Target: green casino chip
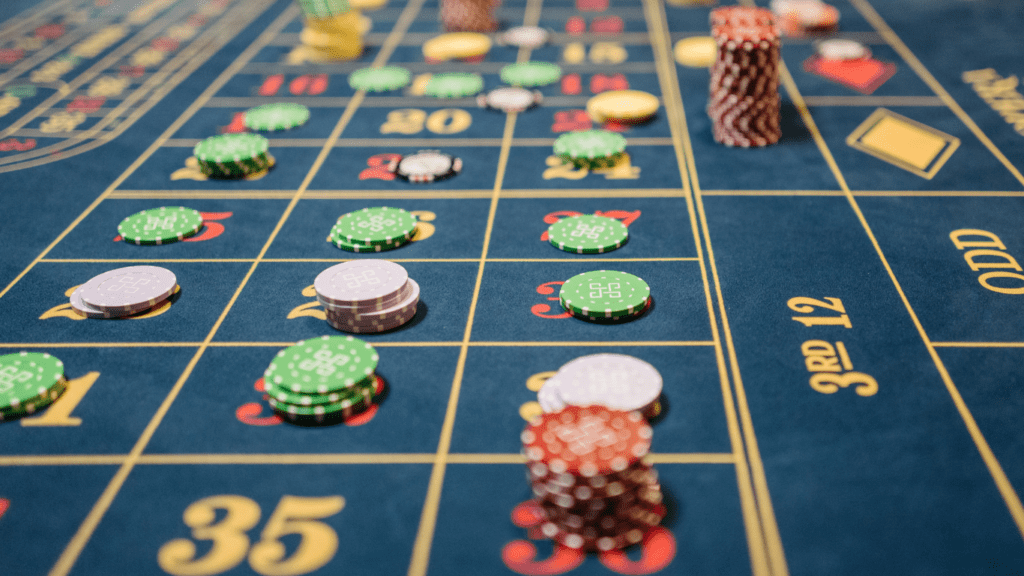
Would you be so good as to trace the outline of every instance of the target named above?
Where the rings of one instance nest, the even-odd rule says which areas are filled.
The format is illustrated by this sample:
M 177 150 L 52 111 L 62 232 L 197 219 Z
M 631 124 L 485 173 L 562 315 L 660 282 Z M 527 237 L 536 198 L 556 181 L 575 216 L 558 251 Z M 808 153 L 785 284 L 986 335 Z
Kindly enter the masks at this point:
M 350 242 L 339 236 L 336 236 L 333 227 L 329 241 L 339 248 L 350 252 L 359 253 L 368 253 L 388 251 L 396 249 L 405 245 L 409 241 L 397 241 L 391 244 L 365 244 L 354 242 Z
M 562 134 L 555 141 L 553 147 L 554 154 L 566 161 L 572 163 L 578 168 L 585 168 L 594 169 L 614 166 L 626 147 L 626 139 L 620 134 L 605 130 L 588 130 Z
M 448 73 L 433 74 L 425 87 L 425 94 L 440 98 L 456 98 L 472 96 L 480 92 L 484 87 L 482 75 L 475 73 L 448 72 Z
M 315 416 L 323 417 L 333 415 L 342 412 L 348 414 L 361 411 L 370 404 L 370 400 L 365 400 L 361 398 L 357 401 L 349 400 L 345 400 L 338 402 L 325 404 L 306 406 L 296 405 L 277 401 L 272 397 L 268 401 L 274 409 L 292 416 L 298 416 L 302 417 Z
M 359 69 L 351 73 L 348 78 L 349 84 L 353 89 L 371 92 L 381 92 L 403 88 L 411 83 L 411 74 L 408 69 L 397 66 L 384 66 L 380 67 L 371 67 Z
M 61 379 L 54 387 L 50 389 L 46 395 L 37 397 L 37 398 L 21 404 L 15 408 L 0 408 L 0 421 L 11 420 L 34 414 L 47 408 L 61 396 L 67 390 L 67 380 Z
M 199 164 L 200 169 L 206 176 L 224 178 L 235 178 L 247 176 L 270 168 L 273 163 L 269 155 L 269 142 L 264 136 L 248 133 L 230 133 L 207 138 L 196 145 L 193 152 Z
M 410 213 L 400 208 L 380 207 L 359 210 L 343 215 L 332 228 L 331 233 L 332 239 L 340 240 L 350 244 L 379 245 L 403 244 L 409 240 L 416 231 L 417 219 Z
M 20 352 L 0 356 L 0 410 L 10 413 L 15 413 L 31 409 L 34 410 L 36 406 L 49 404 L 53 399 L 51 392 L 65 385 L 63 363 L 58 359 L 46 353 Z
M 247 110 L 244 115 L 244 125 L 251 130 L 273 131 L 286 130 L 304 125 L 310 119 L 310 111 L 306 106 L 292 103 L 275 103 L 258 106 Z
M 500 77 L 502 81 L 513 86 L 524 87 L 536 87 L 548 85 L 557 82 L 561 78 L 562 70 L 558 65 L 547 62 L 524 62 L 504 66 L 500 71 Z
M 203 218 L 197 210 L 180 207 L 162 207 L 140 211 L 122 220 L 118 226 L 118 232 L 125 242 L 141 245 L 159 245 L 175 242 L 195 235 L 203 227 Z
M 607 252 L 621 247 L 628 239 L 628 229 L 623 223 L 614 218 L 592 215 L 583 215 L 564 218 L 551 225 L 548 230 L 549 242 L 558 249 L 568 252 L 583 254 L 593 254 Z
M 278 403 L 302 406 L 311 406 L 337 403 L 348 401 L 352 404 L 373 398 L 376 382 L 376 375 L 372 374 L 350 387 L 326 394 L 306 394 L 293 392 L 284 387 L 272 384 L 265 384 L 265 392 Z
M 296 393 L 315 394 L 327 394 L 354 386 L 372 374 L 376 368 L 379 357 L 374 348 L 367 342 L 350 336 L 324 336 L 317 338 L 298 342 L 294 345 L 280 351 L 264 373 L 264 380 L 268 386 L 281 387 Z
M 647 303 L 650 296 L 650 287 L 641 278 L 624 272 L 605 270 L 576 274 L 562 285 L 559 295 L 560 302 L 565 309 L 576 315 L 609 318 L 632 315 L 640 312 Z

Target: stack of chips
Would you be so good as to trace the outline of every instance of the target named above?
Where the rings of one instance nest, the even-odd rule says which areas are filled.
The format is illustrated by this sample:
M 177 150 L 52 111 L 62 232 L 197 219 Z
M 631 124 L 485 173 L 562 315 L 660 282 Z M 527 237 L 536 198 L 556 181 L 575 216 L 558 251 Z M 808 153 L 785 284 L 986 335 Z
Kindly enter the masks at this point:
M 96 276 L 74 290 L 70 297 L 71 308 L 81 316 L 92 318 L 120 318 L 145 313 L 162 304 L 174 296 L 180 290 L 174 273 L 162 267 L 150 266 L 132 266 L 112 270 Z
M 730 6 L 711 11 L 711 30 L 717 46 L 717 58 L 711 70 L 708 109 L 715 141 L 730 146 L 761 147 L 776 143 L 781 136 L 778 82 L 780 41 L 773 14 L 765 9 Z
M 333 266 L 320 273 L 316 278 L 314 284 L 318 300 L 325 307 L 328 324 L 341 331 L 355 333 L 378 333 L 398 328 L 411 320 L 416 314 L 420 293 L 419 285 L 410 278 L 402 266 L 386 260 L 355 260 Z
M 378 207 L 380 208 L 367 208 L 346 214 L 340 217 L 330 231 L 328 240 L 341 249 L 357 253 L 386 251 L 400 247 L 408 243 L 417 231 L 417 217 L 400 208 Z
M 494 32 L 498 27 L 498 23 L 493 16 L 494 0 L 441 0 L 441 8 L 440 13 L 442 22 L 446 30 L 452 32 L 460 31 L 475 32 Z
M 261 135 L 248 133 L 229 133 L 205 138 L 194 147 L 193 152 L 202 173 L 209 177 L 231 179 L 253 177 L 265 172 L 274 166 L 275 160 L 269 153 L 269 141 Z
M 64 374 L 63 363 L 58 359 L 46 353 L 28 352 L 0 355 L 0 422 L 11 420 L 30 415 L 47 407 L 63 394 L 68 384 Z
M 662 411 L 661 397 L 663 386 L 663 380 L 660 374 L 651 364 L 630 355 L 603 353 L 579 357 L 563 365 L 556 374 L 548 379 L 538 392 L 538 402 L 544 412 L 557 412 L 568 406 L 583 406 L 598 405 L 614 410 L 639 412 L 649 420 L 656 418 Z
M 650 306 L 651 300 L 650 287 L 643 279 L 625 272 L 604 270 L 580 273 L 564 282 L 559 293 L 559 298 L 562 308 L 576 318 L 594 322 L 613 323 L 630 321 L 643 315 Z
M 353 60 L 363 53 L 363 34 L 361 14 L 356 10 L 352 10 L 347 0 L 297 0 L 305 16 L 305 26 L 300 34 L 303 59 L 317 61 Z
M 383 380 L 374 373 L 380 356 L 369 343 L 350 336 L 323 336 L 318 338 L 302 341 L 280 351 L 264 373 L 264 388 L 271 406 L 283 418 L 302 424 L 331 422 L 345 419 L 366 411 L 383 392 Z
M 647 531 L 659 525 L 666 513 L 656 471 L 641 460 L 650 450 L 652 430 L 640 413 L 611 410 L 598 406 L 568 407 L 558 412 L 544 414 L 530 422 L 521 436 L 528 474 L 535 500 L 545 514 L 539 529 L 543 535 L 569 548 L 591 551 L 615 550 L 640 542 Z

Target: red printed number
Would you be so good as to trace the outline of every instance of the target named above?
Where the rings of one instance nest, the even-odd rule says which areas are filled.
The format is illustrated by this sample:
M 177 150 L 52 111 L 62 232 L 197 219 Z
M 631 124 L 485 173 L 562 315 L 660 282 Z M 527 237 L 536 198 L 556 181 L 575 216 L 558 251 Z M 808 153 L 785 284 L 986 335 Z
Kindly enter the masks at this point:
M 622 73 L 612 75 L 600 74 L 596 74 L 591 77 L 590 86 L 590 90 L 594 95 L 605 91 L 620 90 L 626 90 L 630 87 L 628 81 Z
M 71 112 L 82 112 L 87 114 L 98 111 L 103 105 L 106 99 L 105 97 L 88 97 L 80 95 L 74 98 L 71 102 L 67 104 L 67 110 Z
M 576 6 L 578 11 L 606 11 L 609 5 L 609 0 L 576 0 Z
M 367 161 L 369 168 L 363 169 L 359 175 L 360 180 L 372 179 L 391 180 L 395 180 L 395 174 L 387 168 L 392 161 L 400 159 L 402 155 L 390 153 L 372 155 Z
M 551 305 L 542 303 L 538 303 L 531 306 L 531 312 L 538 317 L 548 319 L 562 319 L 571 317 L 571 314 L 564 312 L 556 314 L 549 314 L 552 309 Z M 565 281 L 554 281 L 542 284 L 536 288 L 536 292 L 541 295 L 548 296 L 547 300 L 552 301 L 558 301 L 559 299 L 556 293 L 556 289 L 562 285 Z M 549 295 L 556 294 L 553 296 Z
M 216 221 L 229 219 L 233 214 L 232 212 L 220 212 L 216 213 L 206 212 L 199 212 L 203 218 L 204 226 L 201 233 L 183 240 L 186 242 L 200 242 L 210 240 L 220 236 L 225 230 L 224 225 Z
M 561 92 L 565 95 L 579 95 L 582 91 L 582 85 L 580 75 L 576 73 L 564 75 L 561 80 Z
M 0 498 L 0 518 L 2 518 L 5 513 L 8 509 L 10 505 L 10 501 L 5 498 Z
M 566 111 L 558 111 L 554 113 L 554 121 L 552 125 L 552 132 L 559 133 L 572 131 L 587 130 L 592 127 L 592 121 L 585 110 L 570 110 Z
M 30 150 L 36 147 L 36 140 L 30 138 L 23 141 L 20 141 L 14 138 L 9 138 L 4 140 L 0 141 L 0 152 L 4 152 L 17 151 L 22 152 Z
M 281 418 L 272 413 L 268 416 L 261 416 L 266 404 L 262 402 L 249 402 L 237 408 L 235 414 L 237 420 L 245 424 L 256 426 L 271 426 L 281 424 L 282 422 Z M 265 384 L 262 377 L 255 382 L 255 391 L 263 393 Z M 264 400 L 267 395 L 264 394 Z

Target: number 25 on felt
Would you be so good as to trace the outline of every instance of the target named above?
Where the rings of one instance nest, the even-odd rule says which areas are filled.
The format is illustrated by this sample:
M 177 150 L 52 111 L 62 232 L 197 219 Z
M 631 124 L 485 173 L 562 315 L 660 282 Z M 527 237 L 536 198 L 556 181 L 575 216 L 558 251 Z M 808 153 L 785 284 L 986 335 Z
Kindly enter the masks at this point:
M 218 495 L 201 499 L 188 506 L 183 513 L 183 521 L 191 530 L 191 538 L 176 538 L 162 545 L 157 554 L 157 562 L 165 572 L 177 576 L 210 576 L 231 570 L 246 560 L 254 571 L 264 576 L 295 576 L 312 572 L 326 565 L 335 555 L 339 542 L 337 534 L 331 526 L 321 520 L 338 514 L 346 505 L 342 496 L 311 497 L 283 496 L 263 527 L 259 541 L 253 544 L 247 534 L 260 522 L 261 510 L 255 501 L 239 495 Z M 294 552 L 286 558 L 287 548 L 280 538 L 296 534 L 301 538 Z M 196 541 L 212 541 L 212 546 L 204 555 L 197 557 Z

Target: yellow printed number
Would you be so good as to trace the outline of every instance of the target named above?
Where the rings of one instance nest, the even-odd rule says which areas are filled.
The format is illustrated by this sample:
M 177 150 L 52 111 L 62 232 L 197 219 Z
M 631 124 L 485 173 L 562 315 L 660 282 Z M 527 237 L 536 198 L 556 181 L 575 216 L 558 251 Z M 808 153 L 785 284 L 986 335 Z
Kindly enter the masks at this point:
M 431 237 L 435 233 L 436 229 L 435 225 L 430 223 L 434 221 L 437 217 L 434 212 L 420 210 L 422 211 L 411 211 L 411 214 L 415 216 L 418 220 L 417 224 L 416 231 L 411 239 L 412 242 L 419 242 Z
M 436 134 L 447 135 L 459 133 L 464 131 L 472 124 L 472 117 L 466 110 L 450 108 L 433 111 L 429 115 L 422 109 L 399 109 L 390 111 L 385 122 L 380 128 L 380 134 L 389 134 L 396 133 L 410 135 L 421 132 L 425 128 Z
M 527 389 L 533 392 L 538 392 L 547 380 L 557 373 L 554 371 L 547 371 L 531 375 L 527 380 L 526 385 Z M 537 401 L 530 401 L 521 405 L 519 411 L 520 416 L 528 422 L 541 415 L 543 410 Z
M 341 496 L 313 497 L 283 496 L 262 531 L 260 541 L 250 547 L 248 532 L 258 524 L 261 514 L 258 504 L 249 498 L 236 495 L 219 495 L 202 499 L 191 504 L 183 514 L 183 522 L 192 529 L 192 539 L 180 538 L 165 543 L 157 553 L 158 564 L 165 572 L 178 576 L 209 576 L 231 570 L 248 557 L 251 568 L 263 576 L 293 576 L 312 572 L 327 564 L 337 551 L 338 539 L 334 529 L 318 520 L 337 514 L 343 509 L 345 502 Z M 301 536 L 299 545 L 292 555 L 286 558 L 286 548 L 279 538 L 292 534 Z M 197 548 L 193 540 L 212 540 L 212 547 L 204 556 L 196 558 Z M 216 521 L 218 509 L 227 513 L 220 521 Z

